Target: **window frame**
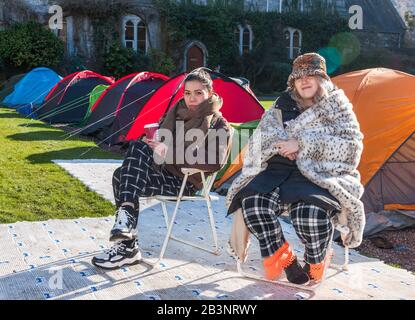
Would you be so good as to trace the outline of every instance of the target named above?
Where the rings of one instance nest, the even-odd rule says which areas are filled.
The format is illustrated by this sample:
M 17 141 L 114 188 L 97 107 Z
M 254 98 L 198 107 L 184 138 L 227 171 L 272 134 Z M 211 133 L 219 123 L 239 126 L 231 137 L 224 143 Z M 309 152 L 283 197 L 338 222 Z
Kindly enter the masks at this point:
M 139 41 L 138 37 L 139 25 L 143 23 L 145 30 L 145 49 L 143 53 L 147 54 L 149 46 L 148 31 L 148 27 L 144 20 L 138 16 L 134 15 L 127 15 L 123 17 L 122 22 L 122 43 L 125 48 L 127 48 L 127 43 L 132 42 L 132 46 L 131 49 L 132 49 L 136 52 L 141 51 L 141 49 L 139 49 Z M 134 28 L 133 35 L 133 40 L 127 40 L 126 37 L 126 29 L 128 21 L 132 23 Z
M 302 31 L 298 29 L 291 27 L 287 27 L 283 29 L 284 41 L 286 40 L 285 35 L 288 30 L 290 37 L 289 47 L 285 47 L 290 50 L 289 51 L 288 57 L 292 60 L 301 54 L 302 46 L 302 39 L 303 41 Z M 299 36 L 299 46 L 294 46 L 294 34 L 297 32 Z M 294 56 L 294 50 L 297 50 L 296 54 L 298 55 Z
M 250 53 L 252 52 L 253 44 L 253 33 L 252 28 L 249 24 L 243 25 L 240 24 L 236 26 L 239 31 L 239 40 L 238 45 L 240 57 L 241 56 L 245 54 L 244 49 L 244 47 L 248 47 L 248 52 Z M 244 43 L 244 32 L 247 31 L 249 32 L 249 43 L 247 44 Z

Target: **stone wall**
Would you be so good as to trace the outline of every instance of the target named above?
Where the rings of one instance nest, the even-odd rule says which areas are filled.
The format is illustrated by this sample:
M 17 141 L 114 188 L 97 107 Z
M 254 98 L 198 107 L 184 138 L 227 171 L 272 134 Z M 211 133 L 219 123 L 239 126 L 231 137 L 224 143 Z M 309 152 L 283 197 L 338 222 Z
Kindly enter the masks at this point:
M 14 0 L 13 2 L 6 0 L 0 0 L 0 27 L 16 22 L 22 22 L 32 18 L 46 26 L 51 16 L 49 9 L 50 5 L 58 4 L 62 6 L 64 16 L 66 23 L 65 29 L 66 53 L 69 55 L 76 55 L 84 59 L 86 62 L 95 60 L 94 27 L 94 18 L 88 14 L 89 10 L 93 9 L 98 1 L 102 4 L 102 0 Z M 151 0 L 139 0 L 135 1 L 127 0 L 108 0 L 117 5 L 117 3 L 126 8 L 125 15 L 133 14 L 138 16 L 146 22 L 148 29 L 148 38 L 149 48 L 161 48 L 160 21 L 158 13 Z M 122 28 L 122 16 L 113 28 L 121 34 Z
M 76 55 L 90 61 L 95 60 L 96 52 L 94 40 L 96 30 L 94 30 L 94 18 L 89 15 L 83 8 L 93 9 L 96 3 L 102 3 L 102 0 L 0 0 L 0 28 L 4 27 L 8 24 L 13 22 L 24 21 L 34 17 L 41 23 L 47 25 L 50 15 L 48 12 L 49 6 L 55 4 L 61 4 L 64 8 L 64 14 L 67 22 L 65 36 L 68 55 Z M 153 48 L 165 50 L 164 43 L 159 14 L 154 5 L 152 0 L 104 0 L 110 3 L 120 4 L 125 10 L 125 15 L 133 14 L 138 16 L 146 22 L 148 30 L 148 40 L 149 48 Z M 291 0 L 244 0 L 245 9 L 268 11 L 279 11 L 280 7 L 280 1 L 282 1 L 282 6 L 284 12 Z M 380 34 L 376 38 L 375 43 L 369 43 L 368 48 L 372 48 L 374 44 L 379 47 L 399 45 L 399 39 L 393 36 Z M 406 11 L 411 11 L 415 13 L 415 0 L 391 0 L 394 4 L 401 15 L 404 16 Z M 345 0 L 326 0 L 328 4 L 333 5 L 342 16 L 349 17 L 347 5 Z M 407 32 L 405 43 L 408 47 L 415 46 L 415 31 Z M 114 26 L 114 30 L 118 31 L 121 36 L 122 32 L 122 16 Z M 312 0 L 304 0 L 304 9 L 307 10 Z M 367 39 L 361 44 L 364 48 L 369 41 L 369 37 L 362 37 Z M 205 0 L 195 0 L 195 2 L 202 3 L 208 2 Z M 74 8 L 72 11 L 66 8 Z
M 415 20 L 415 1 L 413 0 L 391 0 L 394 5 L 402 18 L 405 22 L 408 25 L 407 21 L 405 21 L 405 16 L 406 12 L 410 12 L 414 18 Z M 409 25 L 405 36 L 404 45 L 405 47 L 414 48 L 415 48 L 415 28 L 409 28 Z

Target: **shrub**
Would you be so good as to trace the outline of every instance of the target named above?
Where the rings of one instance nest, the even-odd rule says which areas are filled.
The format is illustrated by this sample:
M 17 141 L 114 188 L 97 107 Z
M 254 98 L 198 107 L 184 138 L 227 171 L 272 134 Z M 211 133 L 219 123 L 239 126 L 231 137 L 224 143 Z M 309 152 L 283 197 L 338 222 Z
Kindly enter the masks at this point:
M 150 64 L 150 60 L 148 56 L 139 52 L 137 53 L 133 50 L 129 48 L 125 48 L 118 44 L 113 44 L 108 52 L 105 56 L 104 61 L 104 66 L 108 72 L 115 76 L 115 77 L 120 78 L 128 74 L 136 72 L 147 71 Z
M 283 91 L 286 87 L 288 78 L 291 72 L 292 68 L 291 64 L 287 63 L 275 62 L 265 69 L 260 77 L 261 81 L 257 81 L 256 88 L 261 92 L 265 93 L 269 93 L 279 91 Z
M 149 55 L 151 62 L 151 71 L 157 72 L 162 74 L 169 75 L 173 72 L 176 67 L 174 62 L 172 58 L 171 58 L 165 53 L 161 51 L 154 49 L 152 49 L 149 54 Z
M 20 67 L 27 70 L 36 67 L 41 66 L 54 67 L 58 65 L 62 58 L 64 53 L 64 43 L 50 31 L 38 23 L 31 21 L 24 23 L 18 23 L 5 30 L 0 32 L 0 58 L 13 67 Z

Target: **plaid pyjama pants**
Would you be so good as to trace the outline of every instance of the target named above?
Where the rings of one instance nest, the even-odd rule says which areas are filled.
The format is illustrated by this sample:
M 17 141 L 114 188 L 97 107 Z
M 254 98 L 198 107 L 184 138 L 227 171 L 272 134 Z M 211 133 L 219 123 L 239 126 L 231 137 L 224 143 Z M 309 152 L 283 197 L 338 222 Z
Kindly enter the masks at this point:
M 278 188 L 270 193 L 253 195 L 247 197 L 242 200 L 242 210 L 245 223 L 252 234 L 258 239 L 260 246 L 261 256 L 265 258 L 275 253 L 286 241 L 280 224 L 278 218 L 284 211 L 288 211 L 290 217 L 294 228 L 300 240 L 305 246 L 304 261 L 310 264 L 316 264 L 322 262 L 325 258 L 330 241 L 332 237 L 333 229 L 331 218 L 336 212 L 326 210 L 314 205 L 302 202 L 298 202 L 293 204 L 281 204 L 279 199 Z
M 121 167 L 115 170 L 112 181 L 114 196 L 117 208 L 123 203 L 128 202 L 134 203 L 136 211 L 139 211 L 139 198 L 158 195 L 175 196 L 179 194 L 183 180 L 164 169 L 160 172 L 153 167 L 153 150 L 147 144 L 140 140 L 131 143 L 128 149 Z M 192 184 L 187 183 L 184 191 L 184 195 L 190 195 L 194 194 L 195 190 Z

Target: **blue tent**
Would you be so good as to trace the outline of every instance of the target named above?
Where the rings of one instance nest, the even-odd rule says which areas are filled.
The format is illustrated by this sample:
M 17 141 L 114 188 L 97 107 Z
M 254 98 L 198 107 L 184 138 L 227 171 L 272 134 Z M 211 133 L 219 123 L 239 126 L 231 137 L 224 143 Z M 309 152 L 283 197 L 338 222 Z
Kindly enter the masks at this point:
M 14 87 L 14 91 L 5 98 L 2 103 L 6 106 L 16 108 L 20 113 L 29 114 L 33 111 L 33 106 L 43 104 L 45 98 L 49 92 L 62 78 L 51 69 L 42 67 L 40 68 L 35 68 L 24 76 Z

